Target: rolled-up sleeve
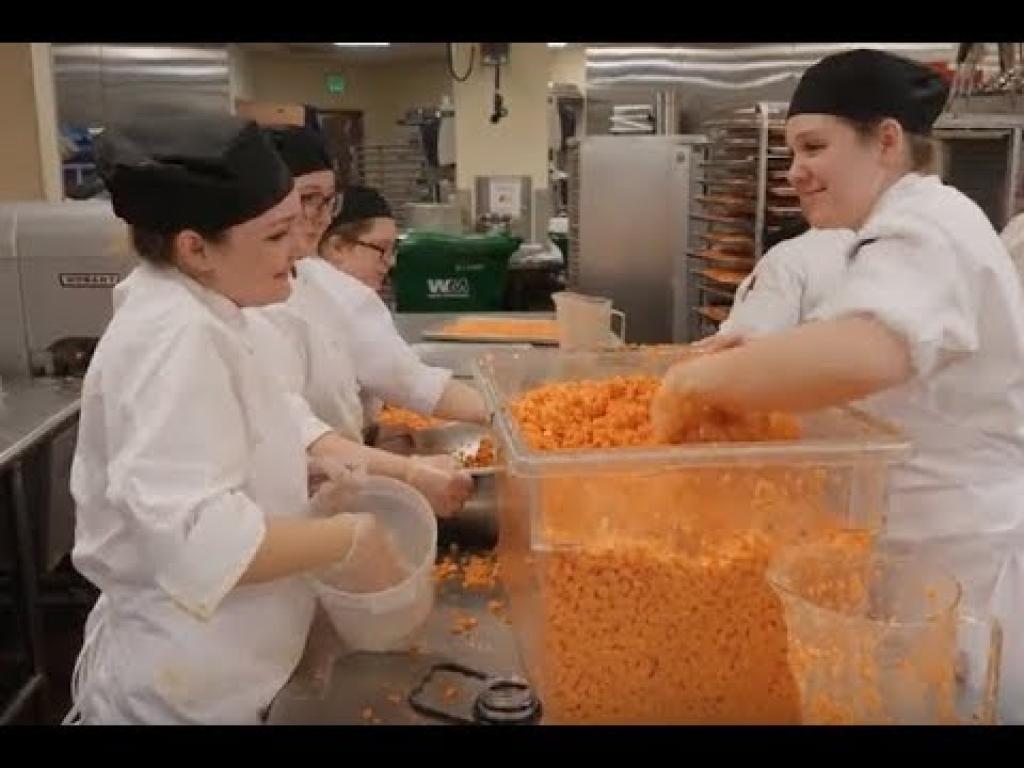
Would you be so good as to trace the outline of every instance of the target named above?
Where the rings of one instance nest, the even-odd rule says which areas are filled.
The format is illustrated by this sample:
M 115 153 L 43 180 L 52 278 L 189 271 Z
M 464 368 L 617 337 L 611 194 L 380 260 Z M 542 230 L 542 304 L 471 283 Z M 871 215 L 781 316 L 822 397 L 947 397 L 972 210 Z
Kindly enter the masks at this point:
M 241 490 L 246 478 L 249 434 L 236 374 L 231 370 L 229 343 L 201 325 L 175 330 L 169 339 L 158 341 L 128 367 L 113 392 L 108 393 L 110 497 L 143 550 L 154 582 L 185 610 L 201 618 L 209 618 L 246 570 L 265 535 L 265 513 Z
M 974 276 L 941 231 L 909 216 L 889 220 L 866 236 L 871 238 L 856 251 L 844 282 L 812 314 L 812 319 L 824 320 L 859 313 L 871 315 L 906 340 L 916 375 L 926 376 L 961 356 L 976 351 L 979 345 L 977 322 L 979 303 Z

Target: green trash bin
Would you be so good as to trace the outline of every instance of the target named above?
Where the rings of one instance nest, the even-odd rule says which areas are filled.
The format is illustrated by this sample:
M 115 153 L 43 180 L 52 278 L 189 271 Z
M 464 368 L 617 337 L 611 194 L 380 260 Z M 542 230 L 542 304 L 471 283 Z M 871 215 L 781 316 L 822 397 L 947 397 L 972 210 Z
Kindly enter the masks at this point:
M 501 311 L 510 256 L 519 248 L 522 239 L 501 234 L 476 234 L 456 235 L 436 232 L 410 231 L 400 241 L 397 254 L 397 263 L 392 276 L 398 312 L 434 312 Z

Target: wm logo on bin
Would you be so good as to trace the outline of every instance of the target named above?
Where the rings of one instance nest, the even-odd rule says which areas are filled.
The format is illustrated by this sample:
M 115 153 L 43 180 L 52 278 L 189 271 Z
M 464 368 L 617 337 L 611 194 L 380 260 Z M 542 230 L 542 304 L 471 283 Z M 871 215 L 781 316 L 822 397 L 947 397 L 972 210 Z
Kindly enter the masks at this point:
M 427 280 L 428 294 L 430 298 L 470 298 L 470 283 L 468 279 L 464 278 L 433 278 Z

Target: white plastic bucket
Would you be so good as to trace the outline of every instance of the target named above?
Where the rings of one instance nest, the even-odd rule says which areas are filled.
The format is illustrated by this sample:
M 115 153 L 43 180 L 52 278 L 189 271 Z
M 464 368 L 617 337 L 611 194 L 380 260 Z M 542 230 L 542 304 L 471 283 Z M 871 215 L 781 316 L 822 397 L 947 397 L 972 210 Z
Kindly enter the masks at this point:
M 434 594 L 433 566 L 435 561 L 437 541 L 437 523 L 429 503 L 418 491 L 403 483 L 389 478 L 372 477 L 347 510 L 353 513 L 370 513 L 390 532 L 400 557 L 410 566 L 411 573 L 403 582 L 380 592 L 357 594 L 343 591 L 313 575 L 313 584 L 319 599 L 339 636 L 350 650 L 382 652 L 395 649 L 424 623 L 433 606 Z

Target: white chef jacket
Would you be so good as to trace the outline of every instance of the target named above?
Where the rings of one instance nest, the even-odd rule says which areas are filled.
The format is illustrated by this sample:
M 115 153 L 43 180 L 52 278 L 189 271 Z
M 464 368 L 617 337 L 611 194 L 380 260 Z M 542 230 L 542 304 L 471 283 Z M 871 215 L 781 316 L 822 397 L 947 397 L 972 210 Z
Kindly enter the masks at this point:
M 78 443 L 72 469 L 71 488 L 77 507 L 73 564 L 103 593 L 90 615 L 76 677 L 75 700 L 86 723 L 257 723 L 301 658 L 315 605 L 314 593 L 300 576 L 256 585 L 236 586 L 263 539 L 267 518 L 308 515 L 304 449 L 280 392 L 256 364 L 252 349 L 245 341 L 245 320 L 237 306 L 175 270 L 147 265 L 139 266 L 115 294 L 115 315 L 98 346 L 83 383 Z
M 751 273 L 737 289 L 729 317 L 720 325 L 719 332 L 752 336 L 781 331 L 795 326 L 804 321 L 840 283 L 845 272 L 848 253 L 856 241 L 854 232 L 842 229 L 811 229 L 801 235 L 782 242 L 765 252 Z
M 1024 600 L 1021 536 L 1024 531 L 1024 307 L 1021 286 L 1003 246 L 981 209 L 959 191 L 943 185 L 937 177 L 907 174 L 884 193 L 861 230 L 842 284 L 811 314 L 811 319 L 829 319 L 856 312 L 870 313 L 907 340 L 915 376 L 905 384 L 864 400 L 863 407 L 900 425 L 914 442 L 915 457 L 892 470 L 887 535 L 890 542 L 912 545 L 918 552 L 931 552 L 962 581 L 966 605 L 974 611 L 992 607 L 1005 625 L 1002 717 L 1015 722 L 1024 721 Z
M 332 309 L 322 291 L 302 272 L 297 271 L 290 296 L 286 303 L 245 310 L 253 344 L 262 363 L 277 377 L 286 394 L 293 417 L 302 434 L 306 448 L 327 432 L 333 431 L 350 440 L 362 443 L 363 411 L 348 342 L 348 335 L 343 324 L 329 322 Z
M 1024 212 L 1017 215 L 1009 221 L 1000 236 L 1020 277 L 1024 281 Z
M 359 281 L 318 257 L 309 257 L 296 262 L 299 279 L 308 282 L 309 290 L 304 292 L 303 314 L 334 328 L 344 329 L 356 377 L 366 404 L 368 396 L 424 414 L 433 413 L 452 375 L 451 371 L 426 365 L 402 338 L 387 307 L 377 294 Z M 322 416 L 320 405 L 313 401 L 313 410 Z

